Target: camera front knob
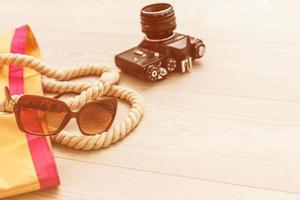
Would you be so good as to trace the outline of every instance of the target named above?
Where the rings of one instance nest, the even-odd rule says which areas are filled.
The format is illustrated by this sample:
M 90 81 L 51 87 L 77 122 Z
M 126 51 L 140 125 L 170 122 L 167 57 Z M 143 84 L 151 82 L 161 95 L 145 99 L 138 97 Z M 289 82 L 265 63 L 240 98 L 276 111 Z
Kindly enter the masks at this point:
M 176 60 L 172 58 L 168 58 L 166 61 L 166 67 L 169 72 L 173 72 L 176 68 Z
M 165 77 L 168 73 L 168 70 L 166 68 L 162 67 L 159 66 L 161 65 L 155 66 L 156 65 L 152 65 L 148 66 L 146 70 L 145 75 L 146 80 L 154 82 L 155 81 L 161 80 L 165 78 Z
M 158 67 L 153 65 L 149 65 L 146 70 L 145 75 L 146 80 L 151 81 L 157 81 L 158 79 L 159 72 L 159 68 Z
M 168 74 L 168 70 L 166 68 L 162 67 L 159 68 L 159 73 L 160 77 L 158 78 L 162 79 Z

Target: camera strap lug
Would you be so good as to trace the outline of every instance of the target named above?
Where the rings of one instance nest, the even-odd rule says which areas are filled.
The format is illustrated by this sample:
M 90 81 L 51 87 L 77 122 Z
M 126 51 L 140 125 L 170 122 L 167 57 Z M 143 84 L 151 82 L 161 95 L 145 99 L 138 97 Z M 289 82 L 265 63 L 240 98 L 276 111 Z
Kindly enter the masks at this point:
M 189 72 L 191 71 L 193 66 L 192 65 L 192 58 L 190 57 L 185 58 L 187 59 L 182 60 L 181 65 L 181 71 L 182 73 Z

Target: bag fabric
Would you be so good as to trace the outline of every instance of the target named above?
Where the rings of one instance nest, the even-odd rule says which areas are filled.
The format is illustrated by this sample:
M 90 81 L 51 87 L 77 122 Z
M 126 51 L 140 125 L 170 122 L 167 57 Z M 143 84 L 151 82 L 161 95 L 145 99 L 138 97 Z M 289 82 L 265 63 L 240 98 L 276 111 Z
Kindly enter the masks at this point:
M 23 133 L 18 128 L 16 123 L 14 114 L 0 114 L 0 198 L 11 196 L 23 193 L 42 189 L 59 185 L 60 183 L 49 137 L 37 136 Z M 12 95 L 17 94 L 36 94 L 41 95 L 43 94 L 40 74 L 33 70 L 22 66 L 14 65 L 4 66 L 0 69 L 0 102 L 5 98 L 4 87 L 8 86 Z M 7 53 L 7 52 L 31 55 L 40 58 L 40 52 L 35 38 L 29 26 L 25 25 L 14 30 L 3 36 L 0 36 L 0 53 Z

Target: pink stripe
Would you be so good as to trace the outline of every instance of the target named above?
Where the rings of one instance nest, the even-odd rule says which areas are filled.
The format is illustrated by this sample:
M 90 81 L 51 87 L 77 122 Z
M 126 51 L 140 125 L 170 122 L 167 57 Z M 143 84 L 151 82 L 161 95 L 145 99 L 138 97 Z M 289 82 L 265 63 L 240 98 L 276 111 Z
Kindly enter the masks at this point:
M 41 189 L 59 185 L 60 181 L 58 175 L 57 170 L 54 159 L 52 150 L 49 148 L 49 144 L 47 142 L 46 137 L 27 134 L 27 138 L 28 142 L 31 152 L 32 158 L 34 163 L 38 178 L 39 178 Z
M 37 136 L 29 134 L 26 134 L 32 158 L 36 171 L 37 175 L 39 179 L 41 188 L 45 188 L 59 185 L 60 181 L 58 175 L 52 150 L 51 150 L 47 141 L 46 137 L 41 136 Z M 9 65 L 9 86 L 11 94 L 24 94 L 24 87 L 23 66 L 13 65 Z M 13 40 L 11 46 L 11 53 L 17 53 L 24 54 L 26 46 L 26 36 L 29 29 L 27 25 L 21 27 L 16 29 L 14 35 Z
M 23 94 L 24 89 L 23 82 L 24 82 L 23 77 L 23 67 L 18 65 L 10 65 L 9 70 L 9 87 L 12 93 L 13 92 L 15 94 Z M 26 41 L 27 26 L 22 26 L 24 27 L 17 28 L 15 31 L 11 46 L 11 53 L 17 53 L 24 54 L 25 51 Z

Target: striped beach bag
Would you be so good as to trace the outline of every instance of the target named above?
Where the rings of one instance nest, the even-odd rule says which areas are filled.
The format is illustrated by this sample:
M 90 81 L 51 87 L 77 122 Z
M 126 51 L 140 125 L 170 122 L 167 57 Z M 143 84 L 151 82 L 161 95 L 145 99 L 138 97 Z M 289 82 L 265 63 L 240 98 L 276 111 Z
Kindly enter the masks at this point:
M 0 116 L 0 198 L 6 197 L 28 192 L 56 186 L 60 183 L 50 141 L 48 137 L 38 136 L 27 134 L 20 131 L 17 126 L 15 119 L 14 114 L 1 113 Z M 41 75 L 35 71 L 26 67 L 14 65 L 0 67 L 0 101 L 4 100 L 4 87 L 8 86 L 10 90 L 11 94 L 35 94 L 42 95 Z M 7 53 L 7 52 L 31 55 L 40 58 L 40 52 L 35 38 L 29 26 L 25 25 L 14 30 L 0 37 L 0 53 Z

